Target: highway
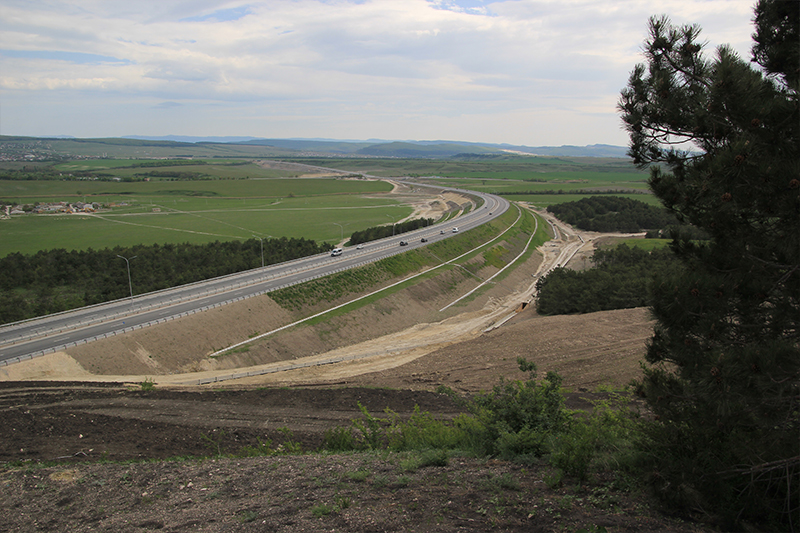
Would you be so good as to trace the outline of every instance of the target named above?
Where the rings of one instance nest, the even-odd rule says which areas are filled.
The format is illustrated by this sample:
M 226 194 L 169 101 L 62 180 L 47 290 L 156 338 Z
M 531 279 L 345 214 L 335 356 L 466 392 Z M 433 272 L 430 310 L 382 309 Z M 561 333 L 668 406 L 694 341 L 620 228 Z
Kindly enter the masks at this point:
M 436 191 L 453 191 L 483 198 L 483 205 L 458 218 L 429 227 L 368 243 L 361 249 L 346 247 L 341 255 L 334 257 L 326 253 L 160 291 L 11 324 L 0 327 L 0 365 L 9 364 L 84 343 L 125 333 L 234 302 L 366 264 L 425 245 L 420 239 L 426 238 L 428 244 L 457 235 L 452 230 L 466 231 L 498 217 L 510 207 L 508 201 L 498 196 L 446 187 L 435 187 Z M 407 246 L 400 246 L 401 241 L 407 242 Z

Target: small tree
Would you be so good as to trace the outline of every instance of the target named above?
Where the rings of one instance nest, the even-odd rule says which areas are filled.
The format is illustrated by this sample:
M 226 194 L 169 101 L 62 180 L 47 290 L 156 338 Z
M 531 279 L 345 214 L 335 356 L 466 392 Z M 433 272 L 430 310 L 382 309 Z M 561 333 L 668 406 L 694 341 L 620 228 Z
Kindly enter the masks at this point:
M 647 65 L 636 65 L 618 104 L 631 140 L 629 154 L 640 167 L 651 165 L 650 188 L 678 219 L 706 231 L 711 238 L 698 242 L 675 234 L 672 248 L 686 267 L 679 274 L 662 276 L 654 285 L 653 310 L 657 323 L 647 351 L 643 390 L 658 419 L 650 446 L 657 458 L 653 474 L 666 495 L 681 503 L 717 511 L 730 520 L 780 520 L 782 529 L 800 526 L 800 222 L 800 109 L 798 103 L 800 1 L 760 0 L 756 6 L 754 60 L 764 70 L 757 70 L 723 45 L 714 60 L 703 58 L 698 26 L 673 27 L 666 17 L 651 18 L 645 49 Z

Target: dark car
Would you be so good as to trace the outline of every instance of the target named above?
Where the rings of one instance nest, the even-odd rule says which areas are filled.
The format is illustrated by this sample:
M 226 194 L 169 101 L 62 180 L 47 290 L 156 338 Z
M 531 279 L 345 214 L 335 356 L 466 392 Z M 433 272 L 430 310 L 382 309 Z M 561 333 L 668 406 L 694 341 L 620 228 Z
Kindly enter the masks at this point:
M 402 246 L 406 246 L 409 244 L 405 241 L 400 241 L 399 245 Z
M 428 239 L 424 237 L 422 239 L 421 237 L 421 242 L 423 243 L 428 242 Z

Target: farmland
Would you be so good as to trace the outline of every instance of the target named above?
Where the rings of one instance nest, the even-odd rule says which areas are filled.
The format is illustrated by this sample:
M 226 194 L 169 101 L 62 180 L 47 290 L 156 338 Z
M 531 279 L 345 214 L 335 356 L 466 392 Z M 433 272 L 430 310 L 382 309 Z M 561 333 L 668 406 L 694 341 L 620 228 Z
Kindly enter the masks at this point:
M 78 140 L 6 140 L 9 147 L 16 142 L 19 152 L 39 154 L 44 160 L 0 162 L 0 197 L 0 204 L 30 206 L 40 203 L 83 201 L 103 206 L 94 213 L 13 216 L 0 222 L 0 258 L 14 252 L 29 254 L 56 247 L 74 250 L 157 243 L 204 243 L 256 237 L 295 237 L 336 244 L 355 231 L 404 219 L 414 212 L 407 199 L 388 196 L 391 184 L 362 176 L 407 177 L 420 183 L 463 188 L 504 195 L 512 201 L 525 201 L 540 207 L 576 200 L 590 194 L 616 194 L 655 204 L 647 188 L 646 175 L 624 159 L 584 157 L 552 157 L 505 155 L 468 155 L 443 159 L 400 158 L 308 157 L 291 150 L 267 146 L 110 139 Z
M 18 216 L 0 222 L 0 257 L 13 252 L 29 253 L 52 248 L 80 249 L 125 246 L 142 243 L 198 243 L 257 237 L 300 237 L 321 241 L 338 242 L 344 232 L 381 224 L 408 216 L 413 209 L 379 194 L 391 191 L 391 185 L 380 181 L 329 179 L 279 179 L 240 178 L 212 180 L 129 182 L 115 181 L 0 181 L 0 203 L 33 204 L 40 202 L 77 201 L 95 202 L 112 207 L 89 214 Z
M 577 200 L 591 194 L 614 194 L 654 204 L 658 202 L 650 193 L 647 183 L 648 173 L 637 169 L 626 159 L 574 157 L 570 158 L 562 157 L 505 156 L 501 158 L 484 160 L 360 159 L 305 158 L 292 160 L 300 163 L 335 167 L 344 170 L 379 176 L 409 176 L 423 183 L 461 188 L 507 196 L 510 200 L 529 202 L 540 207 Z

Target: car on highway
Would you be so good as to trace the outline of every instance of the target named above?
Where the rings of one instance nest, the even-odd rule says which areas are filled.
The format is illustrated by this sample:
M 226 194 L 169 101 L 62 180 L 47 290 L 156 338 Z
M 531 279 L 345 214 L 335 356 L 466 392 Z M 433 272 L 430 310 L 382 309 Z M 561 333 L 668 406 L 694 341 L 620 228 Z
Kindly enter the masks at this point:
M 333 257 L 341 255 L 343 253 L 343 249 L 341 248 L 334 248 L 331 252 L 331 256 Z
M 424 243 L 428 242 L 428 239 L 424 237 L 422 237 L 421 240 L 422 243 Z
M 358 244 L 356 248 L 358 250 L 360 250 L 364 248 L 364 244 Z
M 459 231 L 457 227 L 453 227 L 452 230 L 453 233 L 457 233 Z
M 402 246 L 406 246 L 409 244 L 405 241 L 400 241 L 399 245 Z

